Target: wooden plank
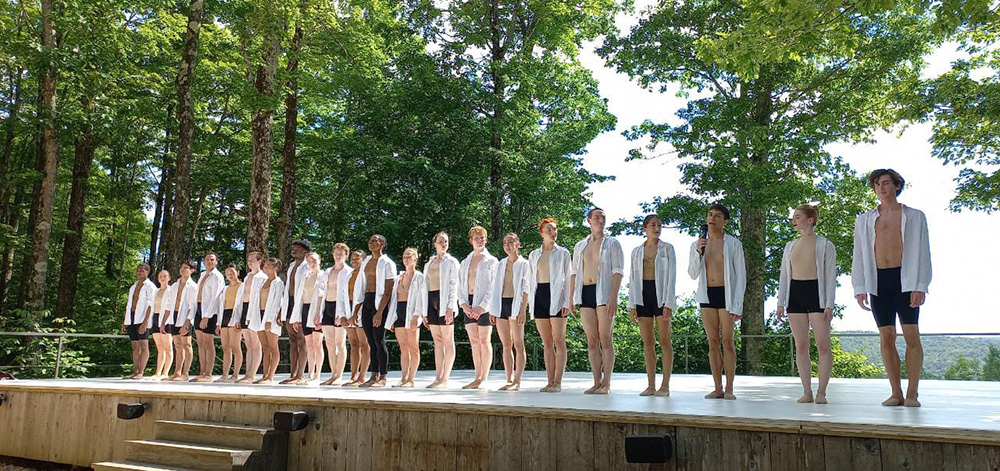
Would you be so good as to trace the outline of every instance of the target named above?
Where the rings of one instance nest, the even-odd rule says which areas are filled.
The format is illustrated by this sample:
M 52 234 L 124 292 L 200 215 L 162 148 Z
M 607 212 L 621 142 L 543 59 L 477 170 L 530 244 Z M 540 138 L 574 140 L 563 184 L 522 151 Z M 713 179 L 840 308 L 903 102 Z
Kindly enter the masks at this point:
M 558 427 L 555 420 L 535 417 L 523 417 L 522 422 L 522 437 L 519 445 L 522 449 L 521 462 L 523 469 L 534 470 L 545 470 L 556 469 L 559 458 L 557 449 L 560 445 L 559 440 L 552 438 L 558 434 Z M 569 437 L 561 437 L 565 440 Z
M 438 412 L 429 412 L 427 416 L 427 470 L 451 470 L 458 469 L 458 416 L 454 414 L 449 414 Z
M 850 438 L 851 448 L 850 460 L 854 469 L 882 469 L 882 464 L 881 441 L 877 439 L 865 438 L 855 438 Z
M 687 471 L 709 471 L 717 469 L 723 469 L 718 448 L 711 448 L 714 444 L 712 439 L 714 435 L 705 429 L 689 427 L 676 427 L 675 455 L 676 469 Z M 716 461 L 710 458 L 716 456 Z
M 855 470 L 852 459 L 852 447 L 851 443 L 852 439 L 848 437 L 830 436 L 822 436 L 823 441 L 824 455 L 831 458 L 826 463 L 826 471 L 850 471 Z
M 400 467 L 404 469 L 427 469 L 429 456 L 428 451 L 430 444 L 428 433 L 428 417 L 437 413 L 399 412 L 397 417 L 399 441 L 400 445 L 399 456 Z
M 350 442 L 348 431 L 349 410 L 339 408 L 324 408 L 322 412 L 322 420 L 319 431 L 320 438 L 319 445 L 323 450 L 321 465 L 317 469 L 337 471 L 348 471 L 348 449 Z
M 593 422 L 594 432 L 594 469 L 603 470 L 627 470 L 672 471 L 676 469 L 677 459 L 677 445 L 675 427 L 661 426 L 643 424 L 613 423 Z M 670 460 L 666 463 L 656 464 L 628 464 L 625 452 L 625 437 L 634 435 L 665 435 L 669 437 L 673 453 Z
M 373 460 L 373 468 L 386 469 L 399 469 L 399 460 L 400 448 L 399 431 L 397 417 L 400 412 L 394 411 L 388 411 L 375 409 L 374 414 L 374 418 L 372 430 L 372 448 L 377 455 L 377 459 Z
M 740 450 L 740 469 L 757 470 L 771 470 L 770 457 L 770 450 L 769 433 L 765 432 L 738 431 Z
M 489 416 L 489 469 L 498 471 L 523 469 L 522 445 L 522 418 L 518 417 L 498 416 Z
M 488 417 L 483 415 L 463 414 L 453 415 L 455 419 L 454 426 L 456 434 L 455 441 L 457 445 L 456 462 L 457 469 L 487 469 L 489 464 L 490 428 L 490 422 Z M 435 424 L 433 421 L 429 426 L 429 433 Z
M 942 451 L 942 444 L 938 443 L 883 439 L 881 445 L 882 471 L 931 470 L 940 470 L 944 468 L 944 463 Z
M 541 451 L 546 456 L 552 456 L 552 450 L 556 450 L 556 470 L 578 471 L 594 469 L 594 428 L 592 422 L 559 420 L 550 422 L 550 447 L 548 451 Z M 550 466 L 538 469 L 552 469 Z
M 349 410 L 348 428 L 350 439 L 350 445 L 348 448 L 348 459 L 347 468 L 353 470 L 357 470 L 361 471 L 373 469 L 372 456 L 373 451 L 372 430 L 372 422 L 374 419 L 374 411 L 369 409 L 353 409 Z M 380 470 L 384 468 L 379 467 Z
M 322 416 L 322 409 L 306 408 L 305 410 L 313 419 L 306 428 L 298 432 L 294 432 L 289 435 L 299 443 L 298 462 L 298 467 L 288 469 L 297 469 L 305 471 L 311 471 L 316 469 L 320 469 L 323 462 L 323 456 L 326 451 L 321 445 L 321 437 L 322 429 L 321 425 L 318 421 Z
M 199 399 L 189 399 L 185 401 L 185 407 L 184 416 L 186 420 L 210 421 L 209 412 L 209 400 Z
M 824 441 L 822 436 L 778 433 L 770 433 L 769 437 L 771 470 L 826 470 Z

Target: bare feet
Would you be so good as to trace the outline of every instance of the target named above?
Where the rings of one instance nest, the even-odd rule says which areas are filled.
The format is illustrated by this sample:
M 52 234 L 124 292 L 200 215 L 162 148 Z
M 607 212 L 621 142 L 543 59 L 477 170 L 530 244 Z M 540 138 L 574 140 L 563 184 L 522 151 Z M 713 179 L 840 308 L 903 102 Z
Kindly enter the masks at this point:
M 539 389 L 539 392 L 549 392 L 551 385 L 547 385 Z
M 654 387 L 653 386 L 649 386 L 638 395 L 645 397 L 646 396 L 653 396 L 656 391 Z
M 520 387 L 520 383 L 519 382 L 515 382 L 515 383 L 510 384 L 507 390 L 510 391 L 519 391 Z
M 244 377 L 236 381 L 237 384 L 243 384 L 254 383 L 255 381 L 253 377 L 249 376 L 244 376 Z
M 355 387 L 359 387 L 360 382 L 356 380 L 353 380 L 348 382 L 341 385 L 341 387 L 351 387 L 351 388 Z
M 479 389 L 482 383 L 483 382 L 479 380 L 475 380 L 463 386 L 462 385 L 462 389 Z
M 812 393 L 811 392 L 809 393 L 805 393 L 796 401 L 799 403 L 812 403 L 814 400 Z
M 372 378 L 357 386 L 360 388 L 370 388 L 376 382 L 375 378 Z
M 273 378 L 272 378 L 265 377 L 260 379 L 253 382 L 253 384 L 257 384 L 268 385 L 273 384 Z
M 291 384 L 296 382 L 299 378 L 294 376 L 292 376 L 287 379 L 280 382 L 278 383 L 281 384 Z
M 661 397 L 665 397 L 670 396 L 670 394 L 669 387 L 665 386 L 661 386 L 654 394 L 654 396 Z
M 192 382 L 212 382 L 212 377 L 210 376 L 200 376 L 195 378 Z
M 506 391 L 510 389 L 513 385 L 513 383 L 511 382 L 507 382 L 506 384 L 498 389 L 500 391 Z
M 382 388 L 386 387 L 386 382 L 384 378 L 382 378 L 372 383 L 370 387 L 375 388 Z
M 225 383 L 230 382 L 229 377 L 227 376 L 222 376 L 214 381 L 214 383 Z
M 431 389 L 437 388 L 441 382 L 441 381 L 436 379 L 435 381 L 426 386 L 426 388 Z
M 133 374 L 127 375 L 122 377 L 122 379 L 129 380 L 134 379 L 135 376 L 134 372 Z
M 826 398 L 825 394 L 823 394 L 817 393 L 815 400 L 816 405 L 817 404 L 827 404 L 828 402 Z
M 704 396 L 705 399 L 719 399 L 724 397 L 726 395 L 720 390 L 713 390 L 713 391 L 709 393 Z
M 319 384 L 322 386 L 329 386 L 334 385 L 341 380 L 339 379 L 341 378 L 331 378 Z
M 907 398 L 906 400 L 905 398 L 903 405 L 906 407 L 921 407 L 921 403 L 915 398 Z
M 726 392 L 723 397 L 723 399 L 728 400 L 735 400 L 738 398 L 731 392 Z
M 601 386 L 599 385 L 595 385 L 591 387 L 584 391 L 584 394 L 595 394 L 595 391 Z
M 436 381 L 427 386 L 427 388 L 436 389 L 442 389 L 447 387 L 447 382 L 445 381 Z
M 186 375 L 181 375 L 183 376 L 178 376 L 173 379 L 172 381 L 181 382 L 188 382 L 188 376 Z
M 402 381 L 399 382 L 391 386 L 393 388 L 402 388 L 405 383 Z
M 606 395 L 610 394 L 610 387 L 608 386 L 601 386 L 594 390 L 593 394 L 602 395 Z
M 561 385 L 554 385 L 550 387 L 549 388 L 547 392 L 553 393 L 557 393 L 561 392 Z
M 882 405 L 887 407 L 898 406 L 902 405 L 904 402 L 902 398 L 895 396 L 890 396 L 889 398 L 882 402 Z
M 414 382 L 410 381 L 408 381 L 401 384 L 400 388 L 414 388 Z

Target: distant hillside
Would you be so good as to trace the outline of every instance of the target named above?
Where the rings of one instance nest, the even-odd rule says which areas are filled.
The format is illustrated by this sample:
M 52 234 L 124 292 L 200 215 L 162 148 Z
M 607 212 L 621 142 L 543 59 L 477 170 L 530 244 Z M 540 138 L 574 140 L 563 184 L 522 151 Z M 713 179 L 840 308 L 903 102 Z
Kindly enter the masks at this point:
M 931 336 L 923 336 L 922 341 L 924 352 L 924 373 L 929 377 L 943 377 L 946 369 L 961 355 L 969 359 L 975 359 L 981 363 L 985 360 L 989 345 L 1000 347 L 1000 337 Z M 869 363 L 882 364 L 878 337 L 858 337 L 838 336 L 843 349 L 847 351 L 861 353 L 868 357 Z M 900 352 L 901 356 L 905 355 L 905 343 L 901 335 L 897 339 L 897 347 Z M 838 334 L 871 333 L 867 332 L 846 331 Z

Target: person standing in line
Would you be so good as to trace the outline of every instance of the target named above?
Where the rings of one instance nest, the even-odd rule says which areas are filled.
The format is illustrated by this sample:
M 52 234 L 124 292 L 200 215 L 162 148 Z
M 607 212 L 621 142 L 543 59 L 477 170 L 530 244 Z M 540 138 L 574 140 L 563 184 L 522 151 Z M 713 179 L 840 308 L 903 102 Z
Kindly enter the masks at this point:
M 387 316 L 386 312 L 397 275 L 396 265 L 384 251 L 388 242 L 380 233 L 370 236 L 369 243 L 370 256 L 363 262 L 355 287 L 354 310 L 356 316 L 360 315 L 362 325 L 370 347 L 372 359 L 370 379 L 358 387 L 385 387 L 388 365 L 388 353 L 385 341 L 384 322 Z
M 171 381 L 188 381 L 188 377 L 193 358 L 193 351 L 191 343 L 191 322 L 197 307 L 197 284 L 191 279 L 191 275 L 196 269 L 194 263 L 190 260 L 185 259 L 180 262 L 179 269 L 179 279 L 171 287 L 171 291 L 167 292 L 168 303 L 165 309 L 169 312 L 161 321 L 164 326 L 170 326 L 175 354 L 174 373 L 166 380 Z
M 259 303 L 261 324 L 258 333 L 261 341 L 263 354 L 263 377 L 253 384 L 272 384 L 280 360 L 278 344 L 282 324 L 281 312 L 286 290 L 283 282 L 277 275 L 281 268 L 281 262 L 276 258 L 270 258 L 264 264 L 264 272 L 268 277 L 261 287 L 259 295 Z
M 503 247 L 507 256 L 496 264 L 492 294 L 490 313 L 495 324 L 502 343 L 502 355 L 507 383 L 498 390 L 505 391 L 518 391 L 526 363 L 524 344 L 524 325 L 527 315 L 526 311 L 528 306 L 530 278 L 530 264 L 525 258 L 520 256 L 520 243 L 518 235 L 514 233 L 507 233 L 503 239 Z
M 342 324 L 350 310 L 349 285 L 354 269 L 345 263 L 350 251 L 349 247 L 343 243 L 336 243 L 332 250 L 334 265 L 324 271 L 319 282 L 324 288 L 321 296 L 317 295 L 317 302 L 322 298 L 322 303 L 313 320 L 314 324 L 322 326 L 322 334 L 326 345 L 329 364 L 331 371 L 331 377 L 320 385 L 326 386 L 338 384 L 341 380 L 347 362 L 346 329 Z
M 157 353 L 156 369 L 151 379 L 155 381 L 161 381 L 167 377 L 173 360 L 173 344 L 170 330 L 162 327 L 162 319 L 166 318 L 165 311 L 168 303 L 171 277 L 167 270 L 161 270 L 156 277 L 160 287 L 155 291 L 150 307 L 151 314 L 147 319 L 146 326 L 151 330 Z
M 321 311 L 320 302 L 324 297 L 325 284 L 321 284 L 321 258 L 317 252 L 311 252 L 306 255 L 305 260 L 309 270 L 304 278 L 300 279 L 299 285 L 296 289 L 293 307 L 288 321 L 292 330 L 298 330 L 302 331 L 307 347 L 307 378 L 308 383 L 318 382 L 322 367 L 323 361 L 322 329 L 321 324 L 314 321 Z
M 404 271 L 400 272 L 397 278 L 398 282 L 389 306 L 395 306 L 388 311 L 386 328 L 394 331 L 400 350 L 401 356 L 400 360 L 402 376 L 400 382 L 392 387 L 410 388 L 414 387 L 415 377 L 420 362 L 419 339 L 420 325 L 426 313 L 427 296 L 426 279 L 422 272 L 415 269 L 420 256 L 415 248 L 410 247 L 404 250 L 402 261 L 404 265 Z
M 148 264 L 142 263 L 137 266 L 136 272 L 137 280 L 129 289 L 127 306 L 122 326 L 122 332 L 127 334 L 131 342 L 133 366 L 131 373 L 122 379 L 142 379 L 149 358 L 148 337 L 145 326 L 147 322 L 147 317 L 152 308 L 152 302 L 157 289 L 155 284 L 148 277 L 150 269 Z
M 644 358 L 647 375 L 648 387 L 639 396 L 670 396 L 669 384 L 673 365 L 673 350 L 671 340 L 671 326 L 672 314 L 676 306 L 675 288 L 676 282 L 676 256 L 672 245 L 660 239 L 662 224 L 656 213 L 645 216 L 642 227 L 646 234 L 646 241 L 632 251 L 628 306 L 631 319 L 639 324 L 644 350 Z M 656 345 L 657 339 L 654 327 L 658 332 L 658 338 L 662 355 L 663 381 L 658 390 L 655 385 L 656 367 Z
M 556 244 L 558 234 L 557 221 L 552 218 L 545 218 L 539 224 L 539 229 L 542 239 L 542 247 L 531 252 L 528 258 L 531 269 L 529 291 L 530 301 L 529 306 L 531 316 L 535 323 L 543 344 L 547 383 L 539 392 L 561 392 L 561 383 L 567 362 L 566 345 L 566 324 L 568 316 L 572 313 L 573 286 L 569 279 L 572 272 L 570 255 L 567 249 Z
M 246 346 L 246 366 L 245 375 L 235 382 L 242 384 L 254 383 L 263 358 L 262 346 L 259 333 L 262 329 L 263 324 L 261 316 L 260 297 L 261 290 L 268 277 L 261 269 L 263 255 L 259 252 L 254 251 L 248 253 L 246 263 L 248 271 L 236 294 L 237 303 L 234 312 L 234 320 Z
M 425 266 L 424 272 L 427 283 L 427 324 L 434 340 L 436 379 L 426 388 L 446 388 L 455 360 L 454 325 L 454 318 L 458 310 L 458 298 L 460 262 L 447 252 L 451 241 L 447 233 L 439 232 L 433 238 L 436 254 L 429 259 Z
M 233 383 L 238 379 L 244 356 L 240 343 L 239 318 L 234 313 L 242 284 L 238 277 L 239 273 L 235 264 L 229 264 L 224 271 L 228 284 L 222 291 L 216 304 L 217 309 L 221 310 L 219 325 L 216 332 L 220 335 L 223 351 L 223 368 L 221 377 L 214 382 L 225 383 Z M 230 367 L 233 371 L 230 376 Z
M 350 360 L 351 376 L 349 381 L 340 386 L 344 387 L 357 387 L 365 381 L 365 374 L 368 370 L 370 365 L 371 351 L 366 337 L 360 323 L 360 316 L 355 313 L 353 304 L 356 283 L 361 273 L 360 269 L 366 256 L 362 250 L 356 250 L 350 256 L 351 273 L 348 282 L 348 298 L 344 301 L 342 309 L 338 303 L 338 312 L 339 320 L 347 333 L 347 338 L 350 348 Z
M 280 320 L 283 324 L 288 318 L 295 302 L 294 296 L 300 283 L 309 272 L 308 264 L 304 263 L 305 256 L 312 251 L 310 243 L 304 240 L 292 241 L 290 253 L 293 260 L 289 265 L 284 282 L 285 292 L 281 305 Z M 289 323 L 286 330 L 289 341 L 290 373 L 289 378 L 280 382 L 280 384 L 305 384 L 304 376 L 308 355 L 306 340 L 302 329 L 294 329 Z
M 478 389 L 486 382 L 493 362 L 493 348 L 491 342 L 493 326 L 488 310 L 491 298 L 492 281 L 497 260 L 486 248 L 488 232 L 481 226 L 473 226 L 469 232 L 469 242 L 473 250 L 460 264 L 458 280 L 458 292 L 461 297 L 459 305 L 463 313 L 463 321 L 471 346 L 475 376 L 472 382 L 463 386 L 462 389 Z
M 897 198 L 904 188 L 905 181 L 899 173 L 891 169 L 878 169 L 869 174 L 868 183 L 879 199 L 879 206 L 859 215 L 855 224 L 852 282 L 856 299 L 861 308 L 872 312 L 879 330 L 882 356 L 891 389 L 891 396 L 883 402 L 882 406 L 920 407 L 918 388 L 923 362 L 923 352 L 918 325 L 919 311 L 924 302 L 932 276 L 931 258 L 927 222 L 923 212 L 897 202 Z M 904 398 L 901 386 L 901 364 L 896 345 L 896 320 L 898 316 L 906 345 L 906 363 L 908 375 L 908 387 Z
M 199 375 L 190 381 L 195 382 L 211 382 L 215 361 L 215 337 L 218 321 L 217 313 L 219 297 L 225 287 L 225 280 L 223 275 L 216 269 L 218 262 L 216 254 L 209 252 L 203 258 L 206 270 L 199 275 L 197 298 L 197 307 L 193 320 L 199 355 Z

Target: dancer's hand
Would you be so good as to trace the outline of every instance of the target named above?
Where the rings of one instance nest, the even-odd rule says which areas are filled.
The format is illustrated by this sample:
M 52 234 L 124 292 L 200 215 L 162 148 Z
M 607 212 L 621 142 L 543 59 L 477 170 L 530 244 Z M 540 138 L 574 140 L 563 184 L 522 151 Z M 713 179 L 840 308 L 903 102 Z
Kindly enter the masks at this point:
M 912 291 L 910 297 L 910 308 L 916 308 L 924 304 L 926 293 L 919 291 Z
M 301 324 L 299 323 L 293 323 L 291 324 L 290 325 L 290 329 L 295 332 L 297 333 L 300 332 L 301 328 Z
M 202 318 L 200 324 L 200 329 L 204 330 L 205 329 L 207 328 L 208 323 L 208 319 L 206 318 Z
M 381 314 L 377 312 L 373 317 L 372 321 L 374 327 L 381 327 L 382 323 L 382 318 Z
M 662 310 L 663 315 L 665 319 L 671 319 L 672 317 L 672 309 L 668 307 L 663 307 Z
M 629 311 L 629 315 L 630 319 L 634 322 L 638 322 L 637 319 L 637 312 L 635 308 L 631 308 L 627 311 Z
M 740 320 L 742 316 L 741 314 L 735 314 L 730 312 L 729 314 L 731 318 L 732 322 L 734 322 L 734 323 Z
M 785 322 L 785 307 L 779 305 L 777 308 L 776 315 L 779 321 L 781 322 Z
M 138 330 L 138 331 L 140 335 L 145 334 L 146 330 L 146 326 L 145 324 L 141 324 Z
M 451 325 L 454 321 L 454 314 L 455 314 L 453 309 L 450 308 L 446 310 L 445 317 L 445 324 L 447 325 Z
M 856 300 L 861 308 L 866 311 L 871 311 L 869 300 L 869 297 L 867 293 L 864 293 L 855 295 Z M 912 293 L 911 296 L 912 299 Z
M 323 325 L 322 324 L 322 321 L 320 317 L 319 316 L 315 316 L 314 319 L 314 325 L 319 326 Z
M 221 328 L 219 327 L 218 326 L 215 330 L 215 334 L 217 335 L 221 335 Z
M 126 333 L 127 332 L 127 328 L 126 324 L 123 323 L 121 326 L 121 331 L 122 333 Z
M 526 312 L 522 312 L 524 311 L 522 310 L 517 319 L 518 324 L 520 325 L 524 325 L 526 321 L 527 316 Z
M 829 324 L 831 321 L 832 323 L 833 313 L 834 312 L 833 308 L 828 308 L 824 309 L 824 317 L 825 321 Z
M 573 311 L 572 309 L 568 308 L 562 308 L 561 311 L 561 313 L 563 317 L 567 318 L 572 315 Z

